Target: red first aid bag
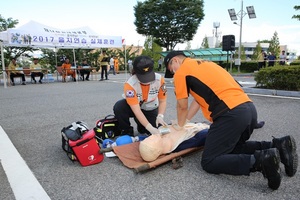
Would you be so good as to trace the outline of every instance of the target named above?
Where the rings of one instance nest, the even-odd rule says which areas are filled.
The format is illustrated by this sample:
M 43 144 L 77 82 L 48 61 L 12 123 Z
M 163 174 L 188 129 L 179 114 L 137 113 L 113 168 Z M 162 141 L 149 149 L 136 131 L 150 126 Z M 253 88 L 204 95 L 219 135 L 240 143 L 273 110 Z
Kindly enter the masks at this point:
M 69 140 L 69 145 L 76 157 L 76 160 L 83 166 L 87 166 L 95 164 L 102 162 L 104 158 L 103 154 L 100 153 L 100 147 L 95 137 L 95 133 L 93 129 L 90 130 L 83 134 L 81 138 L 75 141 Z

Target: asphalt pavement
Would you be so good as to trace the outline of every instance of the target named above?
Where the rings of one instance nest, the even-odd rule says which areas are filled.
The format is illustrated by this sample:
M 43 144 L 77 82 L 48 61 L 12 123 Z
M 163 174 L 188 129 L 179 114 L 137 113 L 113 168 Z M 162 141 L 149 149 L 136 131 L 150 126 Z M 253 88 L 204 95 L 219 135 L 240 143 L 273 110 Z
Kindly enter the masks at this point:
M 206 199 L 237 199 L 241 200 L 256 199 L 299 199 L 298 194 L 300 190 L 300 176 L 298 171 L 294 177 L 287 177 L 284 173 L 283 165 L 281 165 L 283 174 L 281 186 L 278 190 L 273 191 L 267 187 L 267 181 L 259 171 L 248 176 L 214 175 L 206 173 L 200 166 L 201 151 L 183 157 L 183 167 L 175 170 L 169 162 L 151 170 L 138 174 L 124 166 L 118 158 L 105 158 L 103 162 L 92 166 L 82 167 L 76 162 L 71 162 L 61 147 L 61 129 L 75 121 L 81 120 L 87 123 L 91 129 L 97 120 L 113 113 L 112 109 L 115 102 L 122 97 L 123 84 L 129 76 L 128 74 L 119 74 L 117 75 L 109 75 L 109 80 L 100 82 L 97 77 L 92 81 L 69 82 L 65 83 L 58 82 L 39 84 L 16 85 L 5 89 L 0 83 L 0 125 L 3 129 L 2 134 L 0 128 L 0 176 L 1 180 L 0 189 L 0 199 L 6 200 L 17 199 L 50 199 L 54 200 L 81 199 L 111 199 L 138 200 L 177 199 L 201 200 Z M 255 82 L 252 75 L 235 77 L 242 85 L 256 106 L 260 120 L 264 120 L 267 124 L 261 129 L 255 130 L 250 140 L 271 140 L 272 136 L 279 137 L 289 134 L 295 137 L 298 147 L 300 138 L 299 130 L 300 108 L 300 97 L 299 92 L 288 92 L 277 95 L 282 91 L 254 90 Z M 176 115 L 175 107 L 176 103 L 171 79 L 167 79 L 168 99 L 167 111 L 165 115 L 166 122 L 174 119 Z M 192 121 L 200 122 L 205 120 L 199 112 Z M 8 161 L 14 163 L 9 166 Z M 300 154 L 299 147 L 296 151 Z

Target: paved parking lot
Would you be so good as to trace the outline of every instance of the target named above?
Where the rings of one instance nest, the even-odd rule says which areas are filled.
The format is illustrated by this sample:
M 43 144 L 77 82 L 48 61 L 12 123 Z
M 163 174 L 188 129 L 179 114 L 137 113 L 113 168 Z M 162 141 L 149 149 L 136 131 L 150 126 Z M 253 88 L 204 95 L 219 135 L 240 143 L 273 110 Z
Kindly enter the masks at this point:
M 93 166 L 82 167 L 77 163 L 71 162 L 61 148 L 61 139 L 60 130 L 74 121 L 83 120 L 93 129 L 96 120 L 112 113 L 112 108 L 115 102 L 121 98 L 123 85 L 126 79 L 125 74 L 119 74 L 115 76 L 110 75 L 110 80 L 101 82 L 97 81 L 60 83 L 56 82 L 42 85 L 36 84 L 19 85 L 5 89 L 0 84 L 0 124 L 3 129 L 33 175 L 37 182 L 45 193 L 35 184 L 33 190 L 38 191 L 35 195 L 42 195 L 42 198 L 37 198 L 29 191 L 24 191 L 31 182 L 29 176 L 24 173 L 18 173 L 18 162 L 12 166 L 16 168 L 12 179 L 2 167 L 7 166 L 3 163 L 10 153 L 4 150 L 4 144 L 0 142 L 1 161 L 0 172 L 1 183 L 0 188 L 0 199 L 75 199 L 140 199 L 144 200 L 165 199 L 272 199 L 298 199 L 298 193 L 300 189 L 300 177 L 299 172 L 291 179 L 284 174 L 280 188 L 276 192 L 267 188 L 267 180 L 259 173 L 254 173 L 249 176 L 212 175 L 203 171 L 200 165 L 201 152 L 197 152 L 183 158 L 184 166 L 177 170 L 172 169 L 171 164 L 167 163 L 152 170 L 137 175 L 131 170 L 122 165 L 118 158 L 105 158 L 103 162 Z M 299 147 L 300 134 L 299 136 L 300 98 L 284 98 L 272 96 L 249 95 L 256 105 L 260 120 L 266 120 L 266 125 L 261 129 L 256 130 L 250 140 L 271 140 L 272 136 L 277 137 L 289 134 L 294 136 Z M 169 94 L 167 112 L 165 116 L 166 120 L 174 119 L 176 115 L 175 107 L 176 103 L 171 83 L 167 84 Z M 193 121 L 205 121 L 200 112 Z M 22 188 L 11 181 L 24 183 Z M 254 79 L 250 77 L 242 80 L 250 82 Z

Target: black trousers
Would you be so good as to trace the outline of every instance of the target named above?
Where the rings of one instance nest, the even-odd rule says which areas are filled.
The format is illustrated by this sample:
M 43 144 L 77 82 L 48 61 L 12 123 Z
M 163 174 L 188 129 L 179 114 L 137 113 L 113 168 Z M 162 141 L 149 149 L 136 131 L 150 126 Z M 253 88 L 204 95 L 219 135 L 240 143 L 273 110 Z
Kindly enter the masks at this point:
M 42 80 L 44 75 L 42 72 L 31 72 L 31 77 L 34 81 L 35 79 L 35 77 L 38 76 L 40 77 L 40 80 Z
M 104 73 L 105 75 L 106 80 L 107 78 L 108 80 L 107 69 L 107 65 L 102 65 L 101 68 L 101 79 L 103 79 L 104 77 Z
M 269 61 L 268 64 L 268 66 L 274 66 L 275 61 L 274 63 L 274 61 Z
M 80 74 L 84 81 L 84 74 L 86 74 L 86 79 L 89 79 L 90 74 L 90 70 L 80 70 Z
M 262 69 L 261 68 L 265 67 L 265 62 L 258 62 L 258 70 Z
M 22 73 L 10 73 L 10 78 L 13 84 L 14 82 L 14 77 L 21 77 L 23 82 L 25 82 L 25 75 Z
M 162 64 L 159 64 L 158 67 L 158 71 L 160 71 L 162 67 Z
M 204 170 L 210 173 L 221 174 L 219 173 L 234 175 L 249 175 L 251 166 L 250 162 L 250 158 L 256 150 L 259 150 L 271 148 L 272 143 L 268 142 L 248 141 L 257 123 L 257 112 L 255 106 L 251 101 L 246 103 L 242 104 L 215 119 L 208 132 L 202 157 L 201 164 Z
M 125 132 L 133 129 L 130 122 L 130 118 L 134 118 L 134 119 L 137 124 L 137 129 L 139 133 L 145 133 L 150 134 L 145 128 L 137 119 L 134 114 L 129 105 L 127 104 L 126 99 L 122 99 L 118 101 L 117 101 L 114 106 L 113 109 L 115 116 L 117 119 L 119 123 L 119 128 Z M 150 111 L 148 111 L 142 110 L 142 111 L 149 122 L 153 127 L 156 127 L 156 119 L 158 112 L 158 108 L 155 109 Z

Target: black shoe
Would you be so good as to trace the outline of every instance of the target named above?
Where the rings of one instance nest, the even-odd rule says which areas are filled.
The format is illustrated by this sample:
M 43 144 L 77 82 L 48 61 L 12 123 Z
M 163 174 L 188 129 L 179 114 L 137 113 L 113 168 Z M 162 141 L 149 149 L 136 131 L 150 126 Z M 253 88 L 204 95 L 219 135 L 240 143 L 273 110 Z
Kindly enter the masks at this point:
M 26 85 L 26 83 L 24 82 L 20 85 Z
M 254 156 L 256 160 L 254 165 L 255 171 L 261 171 L 264 176 L 264 177 L 268 179 L 268 185 L 270 189 L 276 190 L 279 188 L 281 181 L 280 159 L 279 151 L 276 148 L 273 148 L 264 150 L 254 152 Z
M 261 121 L 257 123 L 255 127 L 255 129 L 257 129 L 262 128 L 265 124 L 265 122 L 263 121 Z
M 12 86 L 15 86 L 15 83 L 13 81 Z
M 86 81 L 89 81 L 89 78 L 86 78 Z
M 42 84 L 42 82 L 43 81 L 39 80 L 39 83 Z
M 98 81 L 103 81 L 105 79 L 102 78 Z
M 138 127 L 137 129 L 139 134 L 147 134 L 145 135 L 149 136 L 151 135 L 152 134 L 148 132 L 150 131 L 148 131 L 144 128 Z
M 123 130 L 121 131 L 121 135 L 125 135 L 134 136 L 134 132 L 132 127 L 129 129 Z
M 36 80 L 33 80 L 35 84 L 37 83 Z
M 291 177 L 294 176 L 297 170 L 298 164 L 298 156 L 296 150 L 297 149 L 295 139 L 291 136 L 284 136 L 286 137 L 279 138 L 275 138 L 272 140 L 273 144 L 273 146 L 279 150 L 281 162 L 283 163 L 285 167 L 285 171 L 287 175 Z
M 76 82 L 76 78 L 73 78 L 73 81 Z

